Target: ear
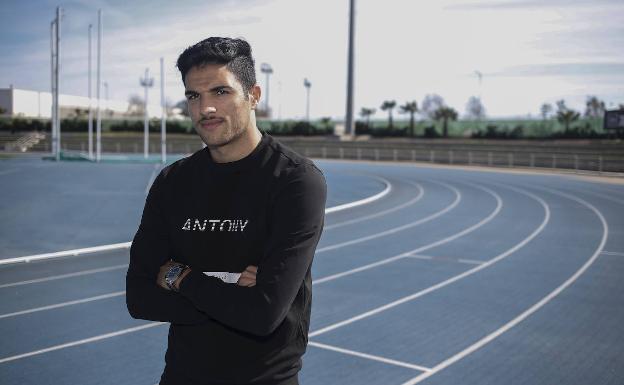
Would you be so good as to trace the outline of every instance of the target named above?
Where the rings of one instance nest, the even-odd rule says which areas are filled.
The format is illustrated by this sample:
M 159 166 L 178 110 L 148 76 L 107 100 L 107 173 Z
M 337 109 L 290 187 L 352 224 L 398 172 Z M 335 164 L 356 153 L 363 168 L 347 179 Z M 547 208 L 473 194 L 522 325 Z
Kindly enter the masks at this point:
M 260 85 L 256 84 L 250 89 L 249 94 L 249 101 L 250 99 L 252 109 L 255 110 L 257 107 L 259 103 L 261 96 L 261 90 Z

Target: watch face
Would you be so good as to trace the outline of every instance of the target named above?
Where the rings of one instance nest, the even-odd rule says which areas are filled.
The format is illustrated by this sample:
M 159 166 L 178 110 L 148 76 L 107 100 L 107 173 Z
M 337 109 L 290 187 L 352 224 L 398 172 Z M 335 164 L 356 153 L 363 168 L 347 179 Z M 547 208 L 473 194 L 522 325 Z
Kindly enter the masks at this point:
M 165 277 L 167 282 L 171 284 L 176 280 L 182 269 L 182 265 L 176 265 L 172 267 L 171 267 L 168 272 L 167 272 Z

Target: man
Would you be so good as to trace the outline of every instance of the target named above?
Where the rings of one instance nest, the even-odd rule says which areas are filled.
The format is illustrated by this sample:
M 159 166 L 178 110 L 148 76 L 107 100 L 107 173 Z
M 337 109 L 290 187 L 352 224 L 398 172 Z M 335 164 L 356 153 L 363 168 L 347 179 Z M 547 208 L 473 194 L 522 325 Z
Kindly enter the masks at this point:
M 302 356 L 306 349 L 311 307 L 311 262 L 323 228 L 326 185 L 323 174 L 311 161 L 295 153 L 256 127 L 255 112 L 262 92 L 255 81 L 254 63 L 249 44 L 243 40 L 211 37 L 186 49 L 178 59 L 189 110 L 195 129 L 207 147 L 163 169 L 154 182 L 147 197 L 141 222 L 132 244 L 126 281 L 128 309 L 133 318 L 170 322 L 166 363 L 160 384 L 244 384 L 297 385 Z

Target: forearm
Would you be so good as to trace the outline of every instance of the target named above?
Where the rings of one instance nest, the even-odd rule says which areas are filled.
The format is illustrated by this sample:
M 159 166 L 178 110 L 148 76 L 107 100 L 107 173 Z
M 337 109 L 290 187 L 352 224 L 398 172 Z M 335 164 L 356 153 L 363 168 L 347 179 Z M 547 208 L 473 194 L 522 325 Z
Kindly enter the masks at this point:
M 165 322 L 184 324 L 198 324 L 206 321 L 210 318 L 205 313 L 197 309 L 191 301 L 177 293 L 165 290 L 159 287 L 154 280 L 149 280 L 144 277 L 128 272 L 126 279 L 126 300 L 128 311 L 133 318 Z

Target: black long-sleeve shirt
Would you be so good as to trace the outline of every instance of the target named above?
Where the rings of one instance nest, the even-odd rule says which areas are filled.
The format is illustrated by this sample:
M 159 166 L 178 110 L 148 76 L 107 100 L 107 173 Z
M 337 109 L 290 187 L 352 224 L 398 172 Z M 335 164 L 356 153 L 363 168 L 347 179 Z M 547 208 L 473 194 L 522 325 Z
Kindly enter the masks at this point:
M 201 384 L 273 384 L 294 376 L 301 369 L 301 357 L 306 349 L 311 307 L 311 262 L 323 228 L 326 185 L 322 172 L 309 160 L 287 148 L 264 132 L 261 141 L 251 154 L 240 160 L 227 163 L 213 162 L 208 147 L 165 168 L 157 177 L 147 197 L 141 223 L 132 244 L 126 281 L 128 310 L 134 318 L 170 322 L 165 371 Z M 155 284 L 159 269 L 169 259 L 189 265 L 192 270 L 181 282 L 179 293 L 166 290 Z M 242 287 L 202 273 L 204 272 L 242 272 L 249 264 L 258 266 L 255 287 Z M 184 384 L 184 380 L 177 378 L 176 383 Z

